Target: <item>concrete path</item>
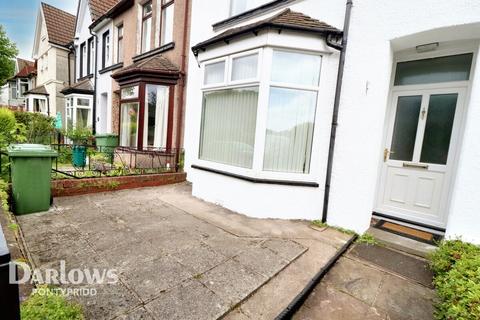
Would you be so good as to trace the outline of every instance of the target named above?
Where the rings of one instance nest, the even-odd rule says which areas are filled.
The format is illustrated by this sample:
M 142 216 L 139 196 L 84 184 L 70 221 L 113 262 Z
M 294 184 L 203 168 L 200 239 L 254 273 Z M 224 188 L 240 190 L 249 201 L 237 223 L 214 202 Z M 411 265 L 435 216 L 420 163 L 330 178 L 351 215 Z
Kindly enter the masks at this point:
M 229 319 L 272 319 L 299 293 L 311 278 L 336 252 L 350 237 L 332 229 L 313 230 L 308 222 L 249 218 L 194 198 L 188 183 L 161 187 L 130 190 L 75 197 L 57 198 L 49 212 L 17 217 L 31 261 L 40 271 L 49 268 L 59 269 L 60 260 L 66 260 L 67 271 L 75 268 L 90 269 L 94 268 L 117 269 L 120 274 L 118 283 L 89 285 L 85 283 L 63 287 L 95 288 L 98 294 L 93 297 L 71 297 L 83 305 L 87 319 L 216 319 L 222 317 Z
M 379 320 L 383 319 L 394 320 L 433 320 L 433 306 L 435 294 L 431 284 L 432 275 L 426 266 L 426 260 L 382 247 L 362 245 L 356 245 L 345 255 L 340 259 L 313 292 L 302 307 L 296 314 L 294 319 L 311 320 L 322 319 L 327 320 Z

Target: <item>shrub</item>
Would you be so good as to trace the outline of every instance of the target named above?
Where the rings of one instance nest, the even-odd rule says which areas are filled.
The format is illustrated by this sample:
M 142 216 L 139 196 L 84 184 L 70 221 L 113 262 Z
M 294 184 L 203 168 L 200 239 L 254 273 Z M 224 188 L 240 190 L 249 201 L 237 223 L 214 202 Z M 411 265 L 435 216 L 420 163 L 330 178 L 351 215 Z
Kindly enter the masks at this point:
M 17 127 L 17 123 L 14 114 L 11 110 L 4 108 L 0 108 L 0 147 L 4 147 L 13 141 L 15 131 Z
M 36 320 L 40 319 L 57 320 L 84 320 L 81 307 L 79 305 L 69 302 L 62 296 L 58 294 L 53 290 L 50 289 L 45 286 L 39 286 L 43 294 L 33 293 L 21 306 L 21 320 Z
M 480 247 L 457 240 L 451 241 L 443 241 L 435 252 L 431 256 L 431 265 L 432 269 L 435 273 L 434 283 L 436 287 L 439 300 L 436 307 L 435 318 L 441 320 L 450 320 L 457 319 L 461 320 L 474 319 L 480 319 Z
M 55 118 L 46 116 L 40 113 L 36 113 L 16 111 L 14 114 L 16 119 L 19 124 L 23 124 L 25 127 L 25 135 L 27 143 L 33 143 L 50 144 L 51 139 L 54 135 L 55 131 L 54 125 L 55 121 Z

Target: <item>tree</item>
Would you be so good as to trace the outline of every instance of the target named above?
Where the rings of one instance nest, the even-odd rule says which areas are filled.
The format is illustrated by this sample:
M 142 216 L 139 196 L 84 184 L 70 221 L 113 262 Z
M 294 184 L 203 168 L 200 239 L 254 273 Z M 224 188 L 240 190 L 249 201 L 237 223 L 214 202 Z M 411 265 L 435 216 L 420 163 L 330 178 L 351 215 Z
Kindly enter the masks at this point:
M 18 53 L 18 48 L 17 50 L 16 44 L 9 39 L 3 26 L 0 24 L 0 85 L 3 85 L 7 79 L 14 75 L 15 69 L 15 60 L 14 60 Z

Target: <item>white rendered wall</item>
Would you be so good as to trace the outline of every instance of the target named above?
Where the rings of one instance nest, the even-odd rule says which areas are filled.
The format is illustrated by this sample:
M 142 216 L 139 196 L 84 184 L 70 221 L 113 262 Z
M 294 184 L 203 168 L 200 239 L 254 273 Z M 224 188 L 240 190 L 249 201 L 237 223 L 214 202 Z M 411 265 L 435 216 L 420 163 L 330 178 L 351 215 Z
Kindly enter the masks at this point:
M 101 74 L 97 72 L 97 88 L 96 92 L 97 120 L 96 128 L 98 134 L 111 133 L 112 131 L 112 77 L 111 79 L 112 70 Z M 110 21 L 100 29 L 96 31 L 99 40 L 98 47 L 97 71 L 102 70 L 102 53 L 103 47 L 102 43 L 103 39 L 102 35 L 108 30 L 110 37 L 110 61 L 106 61 L 106 68 L 112 64 L 114 42 L 113 27 L 113 22 Z M 102 94 L 106 94 L 107 98 L 106 105 L 102 104 Z
M 480 2 L 471 0 L 457 1 L 446 0 L 428 1 L 405 0 L 401 1 L 354 0 L 341 101 L 331 188 L 328 223 L 361 232 L 368 228 L 375 202 L 379 168 L 381 163 L 387 105 L 389 95 L 393 58 L 396 51 L 435 41 L 449 41 L 459 39 L 479 39 L 480 35 L 474 25 L 466 25 L 480 22 Z M 314 147 L 322 154 L 312 166 L 317 166 L 319 174 L 314 179 L 320 184 L 319 188 L 294 187 L 256 184 L 193 169 L 191 165 L 197 163 L 199 132 L 199 125 L 201 117 L 201 73 L 195 58 L 191 53 L 189 67 L 189 83 L 187 91 L 185 147 L 188 178 L 193 184 L 193 194 L 201 198 L 217 203 L 241 213 L 262 217 L 321 219 L 323 200 L 323 189 L 328 149 L 331 116 L 335 86 L 334 75 L 328 74 L 324 88 L 332 91 L 324 92 L 324 103 L 316 120 Z M 447 235 L 461 235 L 467 240 L 480 242 L 480 187 L 480 145 L 478 139 L 480 132 L 480 81 L 478 70 L 474 75 L 471 100 L 466 107 L 468 116 L 459 161 L 447 228 Z M 228 13 L 228 1 L 214 0 L 206 7 L 201 0 L 193 1 L 191 41 L 192 45 L 214 36 L 211 25 L 226 18 Z M 305 0 L 289 7 L 342 29 L 346 1 L 326 0 Z M 326 79 L 322 69 L 321 81 Z

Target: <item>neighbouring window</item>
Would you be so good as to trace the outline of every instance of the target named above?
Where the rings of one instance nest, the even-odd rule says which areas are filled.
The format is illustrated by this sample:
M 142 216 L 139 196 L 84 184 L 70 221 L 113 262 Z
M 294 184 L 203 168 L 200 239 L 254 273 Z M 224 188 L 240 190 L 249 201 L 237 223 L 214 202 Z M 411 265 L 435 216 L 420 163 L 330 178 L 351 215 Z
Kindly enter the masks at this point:
M 212 63 L 205 66 L 204 79 L 204 84 L 207 85 L 222 83 L 224 82 L 225 78 L 225 61 L 221 61 L 221 62 Z
M 28 89 L 28 79 L 27 81 L 21 80 L 20 81 L 20 96 L 23 96 L 26 91 L 27 93 Z
M 107 31 L 103 34 L 102 38 L 103 38 L 102 44 L 103 42 L 102 59 L 102 68 L 104 68 L 109 65 L 110 59 L 110 36 L 109 31 Z
M 149 147 L 162 148 L 166 147 L 167 135 L 168 117 L 169 87 L 157 85 L 146 85 L 146 105 L 144 118 L 145 120 L 144 131 L 144 137 L 146 137 L 146 146 Z
M 230 16 L 234 16 L 242 13 L 251 9 L 253 9 L 269 2 L 272 2 L 272 0 L 230 0 Z
M 10 86 L 11 92 L 11 99 L 17 99 L 17 83 L 15 82 L 11 82 L 11 88 Z
M 133 99 L 138 98 L 138 93 L 139 87 L 137 86 L 131 86 L 133 87 L 129 87 L 123 88 L 121 90 L 121 98 L 122 100 Z
M 33 112 L 37 112 L 47 114 L 47 110 L 46 101 L 45 99 L 40 99 L 34 98 L 33 101 Z
M 204 84 L 199 159 L 260 171 L 300 174 L 309 174 L 312 153 L 314 130 L 322 57 L 318 54 L 314 54 L 269 48 L 224 57 L 223 60 L 208 62 L 204 65 Z M 270 76 L 260 79 L 259 70 L 262 66 L 270 70 Z M 263 135 L 265 140 L 263 145 L 255 145 L 255 137 L 259 135 Z M 253 167 L 253 159 L 255 154 L 263 160 Z M 262 122 L 257 125 L 257 112 Z M 261 128 L 263 132 L 255 132 Z M 259 96 L 264 97 L 259 102 Z M 230 75 L 226 80 L 225 74 Z
M 123 60 L 123 34 L 124 30 L 123 25 L 121 25 L 117 27 L 117 63 L 124 61 Z
M 148 52 L 151 48 L 151 40 L 152 18 L 152 2 L 147 2 L 142 8 L 142 22 L 141 45 L 141 53 Z
M 135 102 L 133 103 L 123 103 L 121 106 L 120 141 L 121 146 L 130 147 L 137 147 L 138 123 L 139 102 Z
M 394 85 L 410 85 L 445 82 L 458 81 L 465 81 L 469 80 L 473 56 L 473 53 L 439 57 L 426 59 L 402 62 L 397 63 Z
M 88 50 L 87 61 L 88 59 L 87 66 L 87 74 L 92 74 L 94 71 L 95 70 L 94 65 L 94 44 L 93 37 L 91 37 L 88 41 Z
M 174 0 L 162 0 L 161 15 L 161 37 L 160 41 L 161 45 L 169 43 L 173 41 L 173 36 L 174 14 Z
M 85 64 L 87 59 L 86 58 L 86 46 L 85 42 L 80 45 L 80 64 L 79 68 L 80 72 L 79 71 L 80 76 L 78 77 L 82 78 L 85 74 L 86 75 L 84 71 Z
M 203 105 L 202 128 L 199 157 L 202 159 L 245 168 L 252 168 L 254 150 L 258 97 L 259 87 L 247 87 L 249 88 L 231 89 L 209 92 L 205 92 L 203 96 Z
M 92 126 L 92 98 L 88 98 L 84 96 L 71 96 L 66 98 L 66 129 L 70 130 L 74 128 L 86 128 Z

